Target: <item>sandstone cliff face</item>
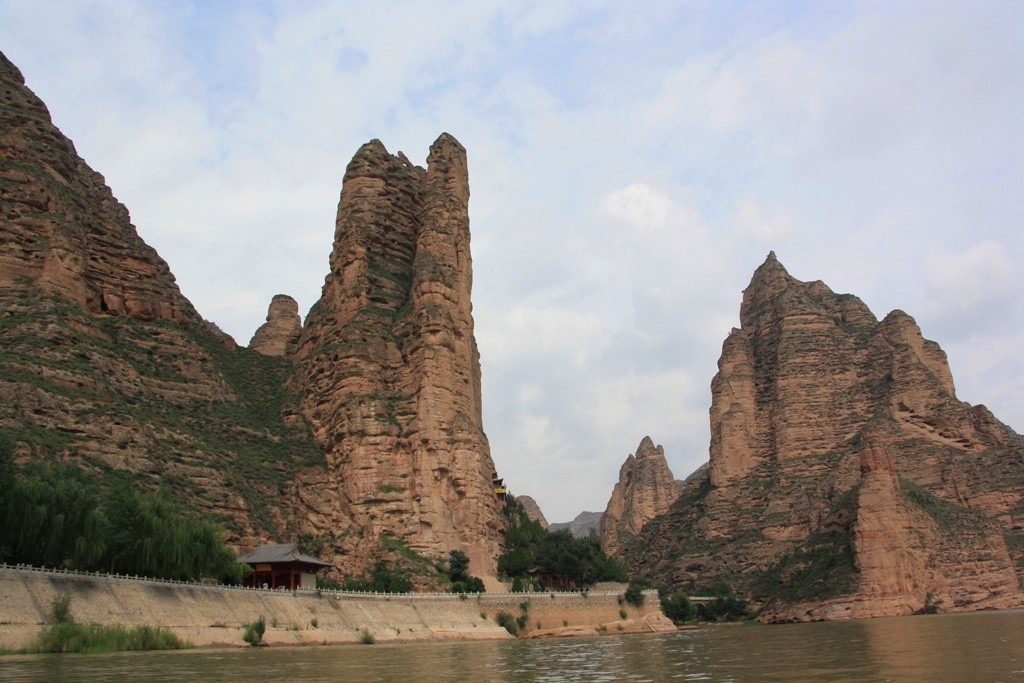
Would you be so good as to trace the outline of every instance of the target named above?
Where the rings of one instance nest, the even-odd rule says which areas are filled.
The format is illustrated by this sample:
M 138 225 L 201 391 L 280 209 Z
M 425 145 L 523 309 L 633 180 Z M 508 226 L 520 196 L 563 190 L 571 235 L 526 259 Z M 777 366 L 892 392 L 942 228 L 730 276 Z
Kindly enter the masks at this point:
M 305 424 L 283 421 L 280 410 L 287 401 L 282 386 L 291 368 L 236 348 L 232 340 L 201 318 L 179 290 L 166 263 L 138 235 L 124 206 L 118 203 L 100 175 L 90 169 L 51 121 L 45 105 L 27 88 L 19 71 L 0 53 L 0 311 L 0 429 L 16 442 L 20 458 L 39 457 L 75 460 L 98 473 L 112 470 L 130 473 L 143 487 L 164 487 L 230 524 L 233 540 L 244 544 L 285 532 L 289 515 L 274 504 L 280 485 L 298 469 L 323 461 Z
M 528 518 L 537 522 L 545 529 L 549 528 L 548 523 L 541 509 L 535 500 L 531 496 L 520 495 L 515 498 L 519 502 Z
M 335 562 L 340 574 L 356 574 L 383 553 L 441 556 L 456 548 L 468 553 L 474 575 L 493 573 L 502 531 L 488 444 L 481 423 L 479 356 L 473 334 L 466 155 L 460 144 L 445 134 L 433 145 L 426 170 L 389 154 L 378 141 L 364 146 L 349 165 L 339 207 L 335 246 L 322 297 L 300 329 L 297 305 L 290 297 L 275 296 L 264 324 L 246 350 L 201 318 L 179 291 L 167 265 L 138 236 L 124 208 L 57 129 L 16 68 L 0 54 L 0 302 L 0 429 L 17 443 L 17 456 L 74 460 L 101 475 L 111 469 L 126 472 L 148 488 L 162 487 L 230 527 L 230 541 L 246 551 L 265 541 L 302 540 L 309 550 Z
M 166 263 L 139 238 L 124 206 L 117 202 L 101 176 L 80 160 L 71 142 L 52 125 L 47 108 L 26 86 L 19 70 L 0 53 L 0 161 L 0 200 L 3 204 L 5 240 L 0 244 L 0 288 L 10 300 L 44 296 L 58 296 L 93 314 L 125 315 L 140 320 L 200 321 L 193 307 L 181 294 Z
M 619 477 L 605 511 L 601 518 L 599 532 L 602 549 L 610 556 L 619 556 L 622 543 L 639 534 L 645 524 L 656 517 L 665 513 L 680 495 L 681 482 L 675 481 L 666 461 L 663 448 L 655 445 L 649 437 L 645 437 L 639 445 L 635 455 L 629 455 L 620 469 Z
M 465 149 L 446 133 L 432 145 L 425 169 L 412 165 L 403 155 L 391 156 L 378 140 L 362 146 L 348 166 L 339 203 L 334 246 L 321 298 L 309 313 L 294 355 L 303 366 L 298 381 L 302 394 L 302 411 L 329 463 L 325 481 L 303 482 L 303 498 L 337 501 L 328 507 L 310 505 L 306 519 L 312 528 L 335 535 L 351 523 L 365 532 L 356 546 L 363 555 L 383 537 L 394 538 L 427 555 L 440 555 L 456 549 L 468 553 L 474 574 L 494 574 L 503 525 L 492 481 L 495 471 L 482 425 L 479 356 L 474 336 L 470 297 L 472 280 L 468 210 L 469 189 Z
M 689 587 L 724 579 L 760 597 L 776 596 L 764 618 L 795 619 L 900 614 L 923 608 L 929 593 L 943 610 L 1019 605 L 1024 519 L 1024 440 L 981 407 L 957 401 L 945 355 L 935 343 L 924 339 L 913 318 L 897 310 L 879 322 L 855 296 L 835 294 L 821 282 L 804 283 L 791 277 L 771 253 L 742 295 L 741 324 L 726 340 L 712 388 L 710 463 L 707 476 L 688 479 L 681 498 L 667 514 L 653 521 L 625 553 L 631 568 Z
M 249 344 L 249 348 L 264 355 L 279 357 L 291 354 L 298 340 L 301 329 L 301 320 L 298 310 L 298 303 L 288 295 L 278 294 L 273 297 L 268 312 L 266 323 L 256 330 Z

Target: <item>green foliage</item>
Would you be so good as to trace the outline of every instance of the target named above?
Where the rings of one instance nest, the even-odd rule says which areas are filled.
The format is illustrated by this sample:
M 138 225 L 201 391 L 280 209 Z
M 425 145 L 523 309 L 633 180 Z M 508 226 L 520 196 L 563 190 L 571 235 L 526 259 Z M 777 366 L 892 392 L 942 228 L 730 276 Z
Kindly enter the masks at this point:
M 639 582 L 631 581 L 628 586 L 623 596 L 626 603 L 636 608 L 639 608 L 643 606 L 645 601 L 645 596 L 643 592 L 643 587 Z
M 254 647 L 261 644 L 266 628 L 266 619 L 262 614 L 257 621 L 248 624 L 244 627 L 243 638 L 244 641 Z
M 793 552 L 783 557 L 776 565 L 761 573 L 754 583 L 753 588 L 756 594 L 770 599 L 774 598 L 789 603 L 820 600 L 851 593 L 857 588 L 857 577 L 850 542 L 850 532 L 845 530 L 819 533 L 812 536 Z
M 451 584 L 450 593 L 483 593 L 486 589 L 484 583 L 480 578 L 468 575 L 469 559 L 466 554 L 458 550 L 450 551 L 447 574 Z
M 918 611 L 917 614 L 936 614 L 940 612 L 939 604 L 935 602 L 934 595 L 931 591 L 926 593 L 925 603 L 921 610 Z
M 389 593 L 406 593 L 412 591 L 412 582 L 407 571 L 399 567 L 394 567 L 382 561 L 377 561 L 370 571 L 369 575 L 357 579 L 353 578 L 346 579 L 343 588 L 348 590 Z
M 936 496 L 922 487 L 908 480 L 900 479 L 901 491 L 906 498 L 927 513 L 938 525 L 942 530 L 948 530 L 965 525 L 971 525 L 978 522 L 978 515 L 963 507 L 944 500 Z
M 50 614 L 51 624 L 56 624 L 73 621 L 70 610 L 71 594 L 65 591 L 60 593 L 51 601 Z
M 41 566 L 62 567 L 172 579 L 197 580 L 204 576 L 215 577 L 225 582 L 238 583 L 242 575 L 234 552 L 223 543 L 221 530 L 212 523 L 180 510 L 166 492 L 143 493 L 132 480 L 121 477 L 103 489 L 96 477 L 87 473 L 74 463 L 47 463 L 35 461 L 18 470 L 10 464 L 10 446 L 0 443 L 0 478 L 3 482 L 4 494 L 0 501 L 0 556 L 7 561 Z
M 360 634 L 360 642 L 365 645 L 373 645 L 375 642 L 375 637 L 367 628 L 363 628 Z
M 103 626 L 96 624 L 78 624 L 72 621 L 66 621 L 51 625 L 42 631 L 27 651 L 33 653 L 96 653 L 120 651 L 181 649 L 189 646 L 169 630 L 147 626 L 128 628 L 119 625 Z
M 519 626 L 516 618 L 511 613 L 504 611 L 499 611 L 496 615 L 496 621 L 498 625 L 504 627 L 512 636 L 518 636 L 519 630 Z
M 453 583 L 460 581 L 465 582 L 469 577 L 468 573 L 469 559 L 467 555 L 463 552 L 458 550 L 452 550 L 449 555 L 449 565 L 448 574 L 449 578 Z
M 717 599 L 709 603 L 698 603 L 697 612 L 699 618 L 706 621 L 733 621 L 746 619 L 750 616 L 746 600 L 736 595 L 732 587 L 722 582 L 718 582 L 703 590 L 697 592 L 703 595 L 712 596 Z
M 626 581 L 626 569 L 620 562 L 604 554 L 596 537 L 592 535 L 578 540 L 569 531 L 548 532 L 536 521 L 529 519 L 522 507 L 513 496 L 508 496 L 503 511 L 506 520 L 505 549 L 498 562 L 498 572 L 506 577 L 524 579 L 535 568 L 551 576 L 556 584 L 567 586 L 587 586 L 599 581 Z
M 669 592 L 666 590 L 659 590 L 659 595 L 662 613 L 676 624 L 680 624 L 685 622 L 695 616 L 695 612 L 691 603 L 688 597 L 684 591 L 679 591 Z
M 316 589 L 321 590 L 338 590 L 342 588 L 342 585 L 335 580 L 328 577 L 318 576 L 316 578 Z

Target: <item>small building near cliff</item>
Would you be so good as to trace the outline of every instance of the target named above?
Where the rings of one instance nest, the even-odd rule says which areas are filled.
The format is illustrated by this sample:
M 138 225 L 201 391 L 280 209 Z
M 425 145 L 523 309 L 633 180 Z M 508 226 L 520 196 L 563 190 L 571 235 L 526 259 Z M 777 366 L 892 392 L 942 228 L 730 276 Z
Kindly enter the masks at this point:
M 299 588 L 316 589 L 316 572 L 331 565 L 316 558 L 304 554 L 299 551 L 297 542 L 290 544 L 273 544 L 261 545 L 252 552 L 237 559 L 239 563 L 248 564 L 253 568 L 253 572 L 245 581 L 246 585 L 257 587 L 278 588 L 292 590 Z

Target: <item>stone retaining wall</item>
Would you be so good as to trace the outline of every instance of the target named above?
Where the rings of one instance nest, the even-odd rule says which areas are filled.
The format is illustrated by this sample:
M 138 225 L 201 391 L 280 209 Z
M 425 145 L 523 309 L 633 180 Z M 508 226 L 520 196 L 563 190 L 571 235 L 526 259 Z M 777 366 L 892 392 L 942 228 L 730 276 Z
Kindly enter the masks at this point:
M 139 580 L 101 575 L 61 574 L 21 568 L 0 568 L 0 648 L 15 649 L 27 646 L 47 623 L 53 599 L 65 591 L 71 595 L 71 616 L 77 621 L 131 627 L 145 625 L 166 628 L 196 646 L 245 646 L 242 636 L 245 625 L 264 617 L 267 623 L 264 643 L 277 645 L 358 643 L 367 631 L 377 642 L 455 639 L 491 639 L 511 637 L 494 621 L 499 610 L 520 617 L 527 602 L 525 631 L 570 628 L 613 633 L 617 631 L 659 630 L 648 623 L 660 613 L 656 594 L 648 594 L 643 609 L 620 605 L 618 593 L 582 594 L 575 593 L 484 594 L 461 597 L 447 594 L 378 595 L 325 591 L 269 591 Z M 627 611 L 627 621 L 621 619 L 620 610 Z

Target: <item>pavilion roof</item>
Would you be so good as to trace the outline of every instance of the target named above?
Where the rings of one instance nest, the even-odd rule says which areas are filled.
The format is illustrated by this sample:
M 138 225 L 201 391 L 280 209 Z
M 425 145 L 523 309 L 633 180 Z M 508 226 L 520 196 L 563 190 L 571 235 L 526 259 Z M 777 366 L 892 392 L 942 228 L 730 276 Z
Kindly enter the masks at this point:
M 290 562 L 298 562 L 326 567 L 332 566 L 331 564 L 302 553 L 298 549 L 298 543 L 290 544 L 267 544 L 259 546 L 252 552 L 238 558 L 238 563 L 259 564 L 268 564 Z

